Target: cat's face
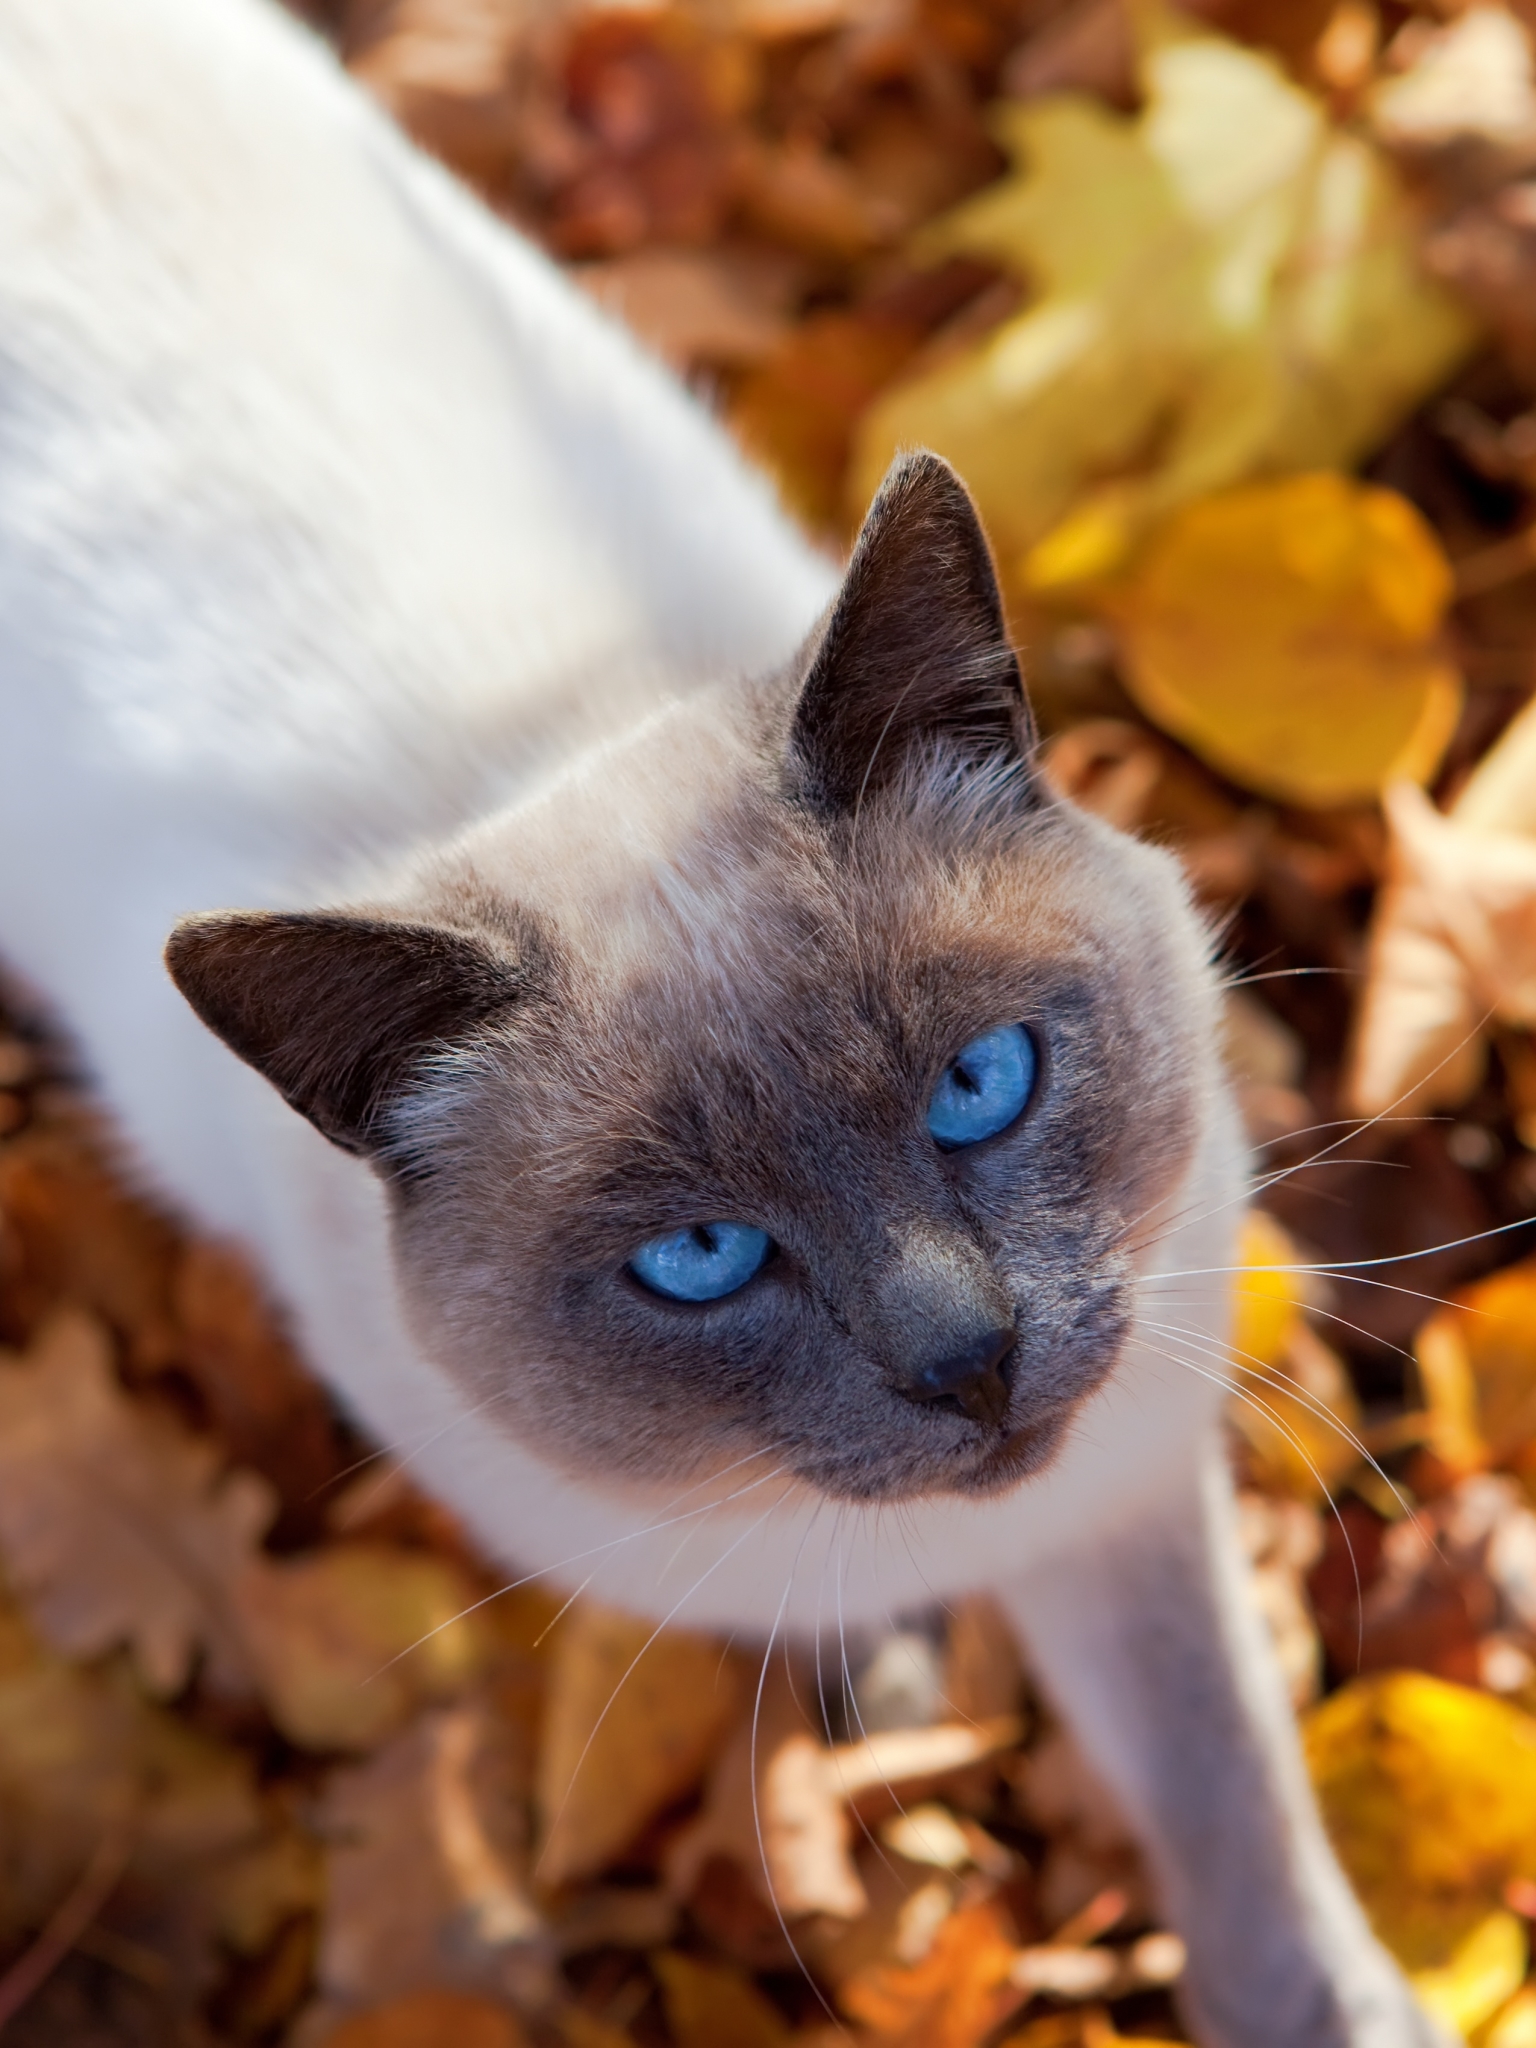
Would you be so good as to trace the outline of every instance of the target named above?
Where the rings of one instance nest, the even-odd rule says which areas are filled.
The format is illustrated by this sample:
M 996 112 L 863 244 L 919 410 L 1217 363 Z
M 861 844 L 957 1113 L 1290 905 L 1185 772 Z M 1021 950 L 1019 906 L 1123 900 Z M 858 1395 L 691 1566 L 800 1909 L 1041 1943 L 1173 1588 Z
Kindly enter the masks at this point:
M 930 457 L 887 484 L 825 634 L 800 674 L 678 706 L 640 735 L 613 782 L 571 791 L 472 835 L 393 917 L 201 920 L 177 935 L 172 968 L 204 1016 L 330 1135 L 377 1158 L 392 1185 L 403 1289 L 423 1345 L 516 1437 L 582 1476 L 683 1483 L 728 1469 L 783 1472 L 838 1500 L 996 1491 L 1048 1463 L 1078 1407 L 1114 1368 L 1128 1325 L 1137 1260 L 1180 1190 L 1211 1085 L 1212 998 L 1205 946 L 1170 863 L 1049 798 L 1027 762 L 1028 727 L 983 545 L 959 487 Z

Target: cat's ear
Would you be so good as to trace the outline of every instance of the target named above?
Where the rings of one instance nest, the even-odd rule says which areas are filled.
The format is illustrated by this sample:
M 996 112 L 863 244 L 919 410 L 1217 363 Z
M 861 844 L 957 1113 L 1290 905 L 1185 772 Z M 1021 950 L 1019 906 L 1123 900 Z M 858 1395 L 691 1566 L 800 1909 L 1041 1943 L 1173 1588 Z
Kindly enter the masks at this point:
M 336 912 L 312 913 L 222 913 L 192 917 L 177 925 L 165 949 L 166 964 L 178 988 L 205 1024 L 327 1137 L 346 1151 L 377 1156 L 385 1146 L 381 1118 L 432 1052 L 462 1042 L 480 1024 L 527 996 L 529 983 L 514 959 L 500 957 L 491 940 L 444 927 Z
M 992 757 L 1027 758 L 1036 739 L 1017 660 L 1010 644 L 991 554 L 973 502 L 952 468 L 931 452 L 903 454 L 892 464 L 864 522 L 839 594 L 813 648 L 794 719 L 792 745 L 818 799 L 833 808 L 849 808 L 900 776 L 914 749 L 950 744 L 980 763 Z

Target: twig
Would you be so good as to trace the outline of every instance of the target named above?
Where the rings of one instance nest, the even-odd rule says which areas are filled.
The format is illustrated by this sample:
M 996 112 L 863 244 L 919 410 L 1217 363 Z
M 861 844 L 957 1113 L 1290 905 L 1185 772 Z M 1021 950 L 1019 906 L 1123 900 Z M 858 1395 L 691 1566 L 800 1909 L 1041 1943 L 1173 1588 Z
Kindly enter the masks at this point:
M 23 2008 L 70 1953 L 115 1889 L 129 1858 L 133 1829 L 126 1817 L 104 1833 L 83 1872 L 28 1949 L 0 1977 L 0 2031 Z

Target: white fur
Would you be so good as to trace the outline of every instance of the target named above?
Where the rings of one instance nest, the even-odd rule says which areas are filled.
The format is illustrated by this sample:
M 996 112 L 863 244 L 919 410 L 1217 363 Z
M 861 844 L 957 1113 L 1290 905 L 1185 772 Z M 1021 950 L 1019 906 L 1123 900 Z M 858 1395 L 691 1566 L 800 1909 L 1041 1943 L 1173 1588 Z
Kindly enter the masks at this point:
M 1214 1385 L 1137 1344 L 1049 1476 L 995 1502 L 838 1512 L 762 1482 L 729 1503 L 730 1481 L 673 1502 L 629 1501 L 558 1478 L 505 1438 L 414 1351 L 395 1307 L 382 1198 L 366 1168 L 331 1149 L 195 1023 L 159 964 L 165 935 L 187 911 L 324 902 L 416 845 L 537 790 L 556 764 L 580 788 L 591 746 L 697 684 L 777 665 L 797 646 L 835 583 L 700 409 L 533 253 L 400 140 L 302 32 L 257 0 L 0 0 L 0 955 L 67 1023 L 148 1176 L 188 1212 L 253 1248 L 315 1362 L 366 1426 L 406 1458 L 506 1562 L 662 1614 L 757 1631 L 878 1617 L 987 1580 L 1002 1590 L 1148 1840 L 1194 1945 L 1193 1998 L 1209 2041 L 1239 2048 L 1428 2042 L 1340 1885 L 1308 1809 L 1278 1693 L 1223 1556 Z M 1224 1106 L 1216 1105 L 1162 1270 L 1207 1272 L 1227 1264 L 1242 1163 Z M 1202 1941 L 1199 1917 L 1244 1873 L 1265 1901 L 1263 1934 Z M 1231 1792 L 1231 1853 L 1180 1838 L 1197 1781 Z M 1224 1286 L 1170 1281 L 1178 1315 L 1221 1347 Z M 1204 1710 L 1181 1705 L 1169 1646 L 1216 1687 Z M 1330 1986 L 1351 2014 L 1347 2032 L 1315 2021 Z M 1105 1566 L 1133 1556 L 1151 1608 Z M 1165 1649 L 1137 1657 L 1150 1611 Z

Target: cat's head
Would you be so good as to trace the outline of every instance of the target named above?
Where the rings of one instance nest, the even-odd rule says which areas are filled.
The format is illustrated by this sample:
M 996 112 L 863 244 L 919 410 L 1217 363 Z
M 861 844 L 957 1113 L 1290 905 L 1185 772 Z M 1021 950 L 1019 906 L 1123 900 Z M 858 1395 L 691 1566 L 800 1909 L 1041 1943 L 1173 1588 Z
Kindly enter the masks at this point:
M 685 696 L 425 864 L 400 900 L 353 912 L 209 915 L 179 926 L 167 951 L 172 974 L 201 1017 L 328 1137 L 371 1160 L 391 1191 L 401 1288 L 420 1342 L 502 1428 L 581 1476 L 683 1482 L 759 1457 L 834 1498 L 868 1500 L 1000 1489 L 1045 1465 L 1081 1403 L 1114 1369 L 1128 1326 L 1138 1256 L 1182 1188 L 1213 1084 L 1214 997 L 1207 942 L 1170 859 L 1112 832 L 1049 794 L 1032 761 L 1033 733 L 986 545 L 965 491 L 936 457 L 898 462 L 870 513 L 839 596 L 792 673 Z

